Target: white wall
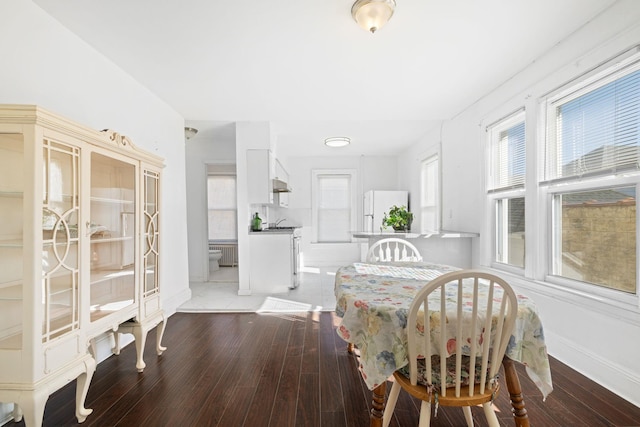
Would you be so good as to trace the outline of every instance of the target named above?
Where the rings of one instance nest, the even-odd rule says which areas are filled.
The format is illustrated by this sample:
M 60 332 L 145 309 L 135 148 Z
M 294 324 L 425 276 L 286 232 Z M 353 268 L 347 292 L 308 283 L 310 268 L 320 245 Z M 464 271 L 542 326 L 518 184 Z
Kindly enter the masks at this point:
M 186 142 L 186 184 L 187 206 L 189 281 L 194 282 L 202 282 L 208 280 L 208 243 L 207 186 L 206 182 L 207 172 L 207 164 L 236 164 L 235 139 L 229 140 L 217 140 L 197 137 Z
M 339 265 L 360 260 L 360 243 L 342 243 L 330 244 L 313 242 L 312 215 L 312 169 L 353 169 L 357 171 L 358 178 L 357 189 L 357 214 L 358 222 L 356 231 L 362 230 L 363 195 L 366 190 L 400 190 L 398 183 L 397 156 L 355 156 L 333 157 L 284 157 L 286 153 L 279 153 L 279 157 L 288 173 L 293 191 L 289 196 L 289 208 L 285 212 L 279 211 L 294 223 L 302 225 L 301 254 L 304 265 L 313 266 Z
M 417 154 L 428 150 L 441 143 L 442 148 L 443 228 L 481 233 L 480 241 L 474 249 L 474 265 L 486 264 L 490 256 L 482 248 L 489 247 L 489 221 L 485 214 L 484 173 L 483 167 L 485 135 L 483 130 L 487 124 L 524 106 L 527 110 L 528 135 L 536 136 L 538 104 L 543 95 L 640 42 L 640 7 L 636 1 L 621 1 L 550 50 L 546 54 L 479 101 L 443 124 L 441 132 L 433 132 L 402 155 L 400 182 L 414 182 L 416 170 L 410 163 L 415 163 Z M 608 388 L 640 406 L 640 365 L 636 362 L 640 351 L 640 312 L 638 307 L 618 306 L 609 301 L 592 298 L 539 281 L 518 279 L 514 276 L 508 279 L 520 290 L 535 300 L 543 320 L 549 353 Z M 534 227 L 528 230 L 527 239 L 535 239 L 545 215 L 533 215 Z
M 4 17 L 0 30 L 0 51 L 3 55 L 0 70 L 0 104 L 36 104 L 87 126 L 97 129 L 109 128 L 130 137 L 135 145 L 165 158 L 166 167 L 163 172 L 161 219 L 161 256 L 165 261 L 160 263 L 160 269 L 163 303 L 166 311 L 171 315 L 177 306 L 190 298 L 188 279 L 185 180 L 183 118 L 165 103 L 31 2 L 23 0 L 3 0 L 0 4 L 0 16 Z M 0 420 L 7 414 L 0 409 Z

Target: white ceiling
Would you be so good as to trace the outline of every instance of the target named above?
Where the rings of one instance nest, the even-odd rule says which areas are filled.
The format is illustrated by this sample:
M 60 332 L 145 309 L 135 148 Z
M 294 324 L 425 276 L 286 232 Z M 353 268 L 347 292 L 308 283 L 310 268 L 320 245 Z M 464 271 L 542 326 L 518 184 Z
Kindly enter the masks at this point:
M 33 0 L 39 6 L 135 78 L 184 116 L 188 125 L 201 129 L 196 138 L 233 138 L 232 122 L 244 120 L 271 120 L 279 152 L 286 150 L 288 155 L 317 155 L 327 152 L 321 141 L 330 136 L 350 136 L 354 141 L 350 147 L 331 152 L 365 155 L 391 153 L 417 140 L 444 119 L 450 118 L 517 73 L 610 5 L 616 0 L 397 0 L 396 12 L 389 23 L 373 35 L 360 28 L 351 18 L 350 10 L 353 0 L 63 0 Z

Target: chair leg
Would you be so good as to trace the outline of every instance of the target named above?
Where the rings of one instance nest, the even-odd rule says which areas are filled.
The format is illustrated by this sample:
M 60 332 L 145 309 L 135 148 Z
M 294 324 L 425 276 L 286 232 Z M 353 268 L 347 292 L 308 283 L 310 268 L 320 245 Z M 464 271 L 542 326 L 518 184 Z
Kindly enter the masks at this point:
M 471 407 L 469 406 L 464 406 L 466 407 L 462 407 L 462 408 L 466 422 L 468 427 L 472 427 L 475 425 L 474 424 L 471 411 Z
M 383 420 L 382 427 L 388 427 L 394 411 L 401 387 L 398 382 L 394 382 L 389 394 L 385 407 L 383 415 Z
M 499 427 L 499 422 L 496 415 L 491 402 L 488 402 L 483 404 L 483 409 L 488 422 L 489 427 Z
M 429 427 L 430 425 L 431 407 L 431 403 L 428 401 L 424 401 L 423 399 L 421 406 L 420 416 L 419 423 L 419 427 Z

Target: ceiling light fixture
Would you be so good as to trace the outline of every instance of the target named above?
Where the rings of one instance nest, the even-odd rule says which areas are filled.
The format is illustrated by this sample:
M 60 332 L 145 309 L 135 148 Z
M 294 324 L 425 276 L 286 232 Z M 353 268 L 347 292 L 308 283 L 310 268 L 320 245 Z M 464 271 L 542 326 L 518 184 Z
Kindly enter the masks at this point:
M 185 136 L 187 140 L 190 139 L 195 136 L 198 132 L 198 130 L 194 128 L 189 127 L 185 127 L 184 129 L 185 133 Z
M 357 0 L 353 5 L 351 11 L 354 20 L 364 29 L 373 33 L 374 33 L 388 22 L 393 15 L 396 4 L 395 0 Z
M 347 137 L 333 137 L 325 139 L 324 144 L 328 146 L 329 147 L 343 147 L 349 145 L 351 140 Z

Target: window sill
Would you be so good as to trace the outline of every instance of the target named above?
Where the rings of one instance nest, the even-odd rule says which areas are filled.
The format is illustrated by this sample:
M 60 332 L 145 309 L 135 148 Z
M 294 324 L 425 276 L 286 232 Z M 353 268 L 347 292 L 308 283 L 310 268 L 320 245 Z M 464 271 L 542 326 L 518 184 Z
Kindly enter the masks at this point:
M 490 270 L 504 278 L 512 285 L 522 290 L 525 295 L 528 291 L 561 301 L 615 318 L 624 320 L 625 322 L 640 326 L 640 309 L 637 295 L 628 294 L 618 295 L 618 292 L 607 289 L 597 289 L 597 293 L 578 289 L 565 284 L 554 283 L 555 277 L 548 277 L 545 281 L 531 279 L 503 270 L 491 268 Z M 592 290 L 592 285 L 588 285 Z

